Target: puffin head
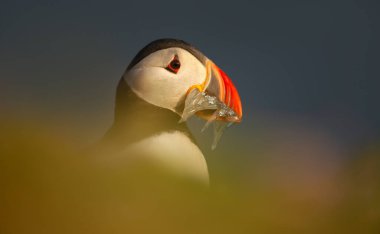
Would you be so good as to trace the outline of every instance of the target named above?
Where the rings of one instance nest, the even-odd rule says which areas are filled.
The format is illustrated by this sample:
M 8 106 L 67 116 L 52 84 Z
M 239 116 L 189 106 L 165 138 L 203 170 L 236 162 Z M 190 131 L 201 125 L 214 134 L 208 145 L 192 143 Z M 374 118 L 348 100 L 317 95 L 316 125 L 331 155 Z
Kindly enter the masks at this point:
M 181 116 L 184 109 L 185 101 L 190 92 L 196 89 L 201 93 L 206 93 L 211 96 L 216 98 L 231 110 L 235 112 L 235 119 L 228 119 L 224 117 L 219 117 L 219 120 L 230 122 L 240 122 L 242 117 L 242 108 L 240 98 L 238 93 L 230 78 L 217 66 L 209 59 L 198 50 L 189 44 L 181 40 L 171 39 L 160 39 L 150 43 L 146 46 L 137 54 L 129 65 L 122 79 L 138 97 L 151 104 L 158 107 L 170 110 Z M 196 113 L 199 116 L 207 120 L 212 116 L 212 112 L 203 110 Z

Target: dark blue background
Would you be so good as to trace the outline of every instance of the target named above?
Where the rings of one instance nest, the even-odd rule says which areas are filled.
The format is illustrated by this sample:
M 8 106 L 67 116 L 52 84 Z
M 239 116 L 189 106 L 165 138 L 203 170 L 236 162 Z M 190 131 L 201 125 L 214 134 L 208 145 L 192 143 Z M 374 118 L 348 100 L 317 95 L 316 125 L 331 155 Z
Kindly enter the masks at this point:
M 132 57 L 147 43 L 157 38 L 172 37 L 185 40 L 195 45 L 231 76 L 243 99 L 244 121 L 237 129 L 245 131 L 247 138 L 281 122 L 304 123 L 325 129 L 345 145 L 352 147 L 364 145 L 380 138 L 379 49 L 379 1 L 332 0 L 326 1 L 215 1 L 9 1 L 2 0 L 0 7 L 0 104 L 5 112 L 16 112 L 23 109 L 46 108 L 59 115 L 72 111 L 75 120 L 93 124 L 97 123 L 106 130 L 112 118 L 113 103 L 116 84 Z

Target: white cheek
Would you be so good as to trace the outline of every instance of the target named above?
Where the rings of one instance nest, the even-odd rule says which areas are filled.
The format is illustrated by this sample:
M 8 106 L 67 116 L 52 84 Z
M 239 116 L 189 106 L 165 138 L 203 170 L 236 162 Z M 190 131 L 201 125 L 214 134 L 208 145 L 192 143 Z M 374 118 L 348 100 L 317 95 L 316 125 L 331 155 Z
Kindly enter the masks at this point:
M 204 82 L 206 75 L 205 67 L 190 53 L 182 49 L 169 49 L 156 52 L 150 55 L 129 71 L 124 75 L 124 79 L 135 93 L 144 100 L 154 105 L 175 111 L 175 109 L 186 93 L 192 86 L 201 84 Z M 174 55 L 174 54 L 178 55 L 181 61 L 183 61 L 179 72 L 175 74 L 168 72 L 164 67 L 170 62 Z
M 131 70 L 125 78 L 124 78 L 132 89 L 139 97 L 152 104 L 158 106 L 163 107 L 175 111 L 178 101 L 183 94 L 186 93 L 186 84 L 179 82 L 175 74 L 171 75 L 165 69 L 158 67 L 153 67 L 149 68 L 139 68 Z
M 187 63 L 179 73 L 178 76 L 179 80 L 180 79 L 181 84 L 185 89 L 186 87 L 185 93 L 191 87 L 195 85 L 199 85 L 203 83 L 206 77 L 206 73 L 205 69 L 202 64 L 196 60 L 192 60 L 188 59 L 188 65 Z

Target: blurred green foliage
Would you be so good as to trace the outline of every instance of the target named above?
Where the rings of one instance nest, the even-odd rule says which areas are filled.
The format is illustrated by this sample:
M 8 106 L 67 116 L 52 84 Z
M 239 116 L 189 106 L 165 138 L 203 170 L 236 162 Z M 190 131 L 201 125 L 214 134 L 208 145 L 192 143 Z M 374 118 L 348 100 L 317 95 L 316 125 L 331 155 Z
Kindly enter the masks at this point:
M 78 150 L 72 147 L 70 137 L 56 132 L 45 123 L 41 124 L 3 120 L 0 129 L 0 233 L 191 233 L 371 233 L 380 233 L 380 150 L 379 145 L 374 144 L 358 153 L 351 160 L 339 162 L 334 167 L 318 166 L 320 162 L 314 158 L 290 156 L 286 157 L 277 157 L 281 150 L 263 145 L 255 151 L 248 149 L 237 149 L 238 154 L 247 154 L 246 160 L 233 163 L 222 158 L 230 158 L 234 155 L 219 156 L 220 163 L 216 157 L 209 159 L 211 174 L 211 187 L 207 188 L 192 181 L 176 177 L 150 164 L 119 165 L 107 166 L 98 163 L 88 151 Z

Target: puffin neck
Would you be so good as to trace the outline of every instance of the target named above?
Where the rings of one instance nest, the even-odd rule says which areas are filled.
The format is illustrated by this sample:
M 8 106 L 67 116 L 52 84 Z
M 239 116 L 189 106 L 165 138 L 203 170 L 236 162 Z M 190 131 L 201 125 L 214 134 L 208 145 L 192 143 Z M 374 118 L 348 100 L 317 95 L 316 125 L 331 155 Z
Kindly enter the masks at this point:
M 109 132 L 110 135 L 121 137 L 126 141 L 134 142 L 149 136 L 164 132 L 179 131 L 184 132 L 188 135 L 191 135 L 185 123 L 179 123 L 180 117 L 179 115 L 167 109 L 155 106 L 143 100 L 136 95 L 122 78 L 118 84 L 116 98 L 114 123 Z

